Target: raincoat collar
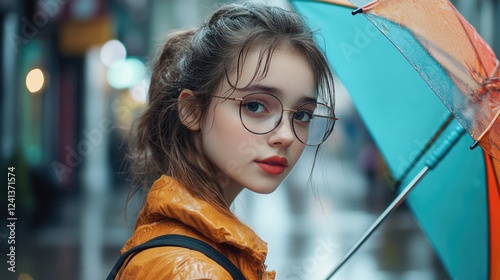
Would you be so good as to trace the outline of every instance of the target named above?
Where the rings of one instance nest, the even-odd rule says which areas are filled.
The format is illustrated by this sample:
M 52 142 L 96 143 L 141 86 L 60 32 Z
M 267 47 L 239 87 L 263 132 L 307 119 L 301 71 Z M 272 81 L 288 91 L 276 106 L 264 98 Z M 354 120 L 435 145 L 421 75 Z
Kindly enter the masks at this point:
M 267 243 L 260 239 L 254 231 L 235 218 L 229 217 L 207 202 L 200 199 L 194 196 L 181 184 L 173 178 L 164 175 L 155 182 L 149 192 L 146 203 L 137 220 L 136 228 L 142 225 L 154 223 L 166 218 L 174 219 L 197 230 L 215 243 L 226 243 L 232 246 L 247 252 L 257 262 L 264 263 L 267 253 Z

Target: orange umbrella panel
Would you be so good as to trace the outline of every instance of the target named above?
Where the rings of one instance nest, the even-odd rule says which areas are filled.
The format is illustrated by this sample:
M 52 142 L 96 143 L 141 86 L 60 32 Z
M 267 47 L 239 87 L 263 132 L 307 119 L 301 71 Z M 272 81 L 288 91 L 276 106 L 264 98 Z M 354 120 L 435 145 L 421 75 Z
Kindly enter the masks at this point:
M 500 207 L 500 186 L 499 182 L 500 176 L 500 162 L 492 158 L 485 155 L 485 159 L 487 168 L 488 205 L 489 219 L 489 223 L 490 227 L 489 232 L 490 246 L 489 251 L 490 263 L 490 279 L 500 279 Z

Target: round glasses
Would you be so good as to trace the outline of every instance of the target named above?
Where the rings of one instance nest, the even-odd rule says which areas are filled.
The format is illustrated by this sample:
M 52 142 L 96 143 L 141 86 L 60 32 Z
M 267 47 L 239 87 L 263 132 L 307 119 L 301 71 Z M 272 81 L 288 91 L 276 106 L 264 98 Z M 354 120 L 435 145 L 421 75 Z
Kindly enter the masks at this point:
M 291 112 L 290 116 L 292 129 L 297 139 L 304 144 L 310 146 L 318 146 L 326 140 L 333 130 L 336 119 L 332 108 L 325 104 L 316 102 L 307 102 L 299 106 L 295 109 L 284 108 L 282 102 L 275 96 L 271 94 L 263 92 L 258 92 L 246 95 L 242 98 L 232 97 L 214 96 L 214 97 L 241 102 L 239 112 L 241 121 L 244 127 L 250 132 L 261 135 L 269 133 L 279 126 L 282 120 L 284 111 Z

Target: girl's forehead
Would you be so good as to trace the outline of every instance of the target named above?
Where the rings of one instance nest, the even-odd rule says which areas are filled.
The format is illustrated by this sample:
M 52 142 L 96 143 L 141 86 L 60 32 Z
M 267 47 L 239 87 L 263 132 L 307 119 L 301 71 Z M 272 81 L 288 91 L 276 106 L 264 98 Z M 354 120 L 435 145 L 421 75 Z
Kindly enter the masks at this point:
M 261 48 L 256 48 L 249 50 L 241 61 L 239 68 L 234 70 L 228 77 L 224 84 L 223 88 L 229 93 L 234 89 L 242 94 L 249 90 L 262 89 L 264 92 L 266 88 L 275 93 L 284 97 L 290 94 L 299 95 L 311 98 L 316 98 L 316 86 L 312 68 L 306 58 L 297 51 L 287 46 L 279 46 L 269 53 L 267 49 Z
M 235 64 L 232 71 L 228 76 L 228 81 L 237 88 L 244 88 L 252 84 L 267 80 L 272 80 L 276 78 L 276 76 L 285 75 L 285 72 L 281 71 L 289 67 L 296 66 L 297 62 L 307 67 L 301 67 L 295 70 L 298 72 L 308 72 L 313 73 L 312 67 L 309 64 L 308 60 L 300 53 L 291 47 L 285 44 L 281 44 L 272 49 L 261 46 L 252 48 L 242 54 L 241 59 L 235 61 Z

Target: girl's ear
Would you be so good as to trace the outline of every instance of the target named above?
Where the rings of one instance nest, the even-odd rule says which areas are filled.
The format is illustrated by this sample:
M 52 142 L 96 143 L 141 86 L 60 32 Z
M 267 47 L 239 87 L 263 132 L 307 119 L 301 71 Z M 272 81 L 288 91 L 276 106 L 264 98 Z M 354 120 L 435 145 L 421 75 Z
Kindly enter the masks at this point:
M 196 131 L 200 130 L 200 120 L 199 116 L 200 116 L 199 108 L 194 101 L 194 94 L 191 90 L 183 89 L 180 94 L 178 98 L 178 107 L 179 117 L 182 124 L 187 128 L 192 131 Z

